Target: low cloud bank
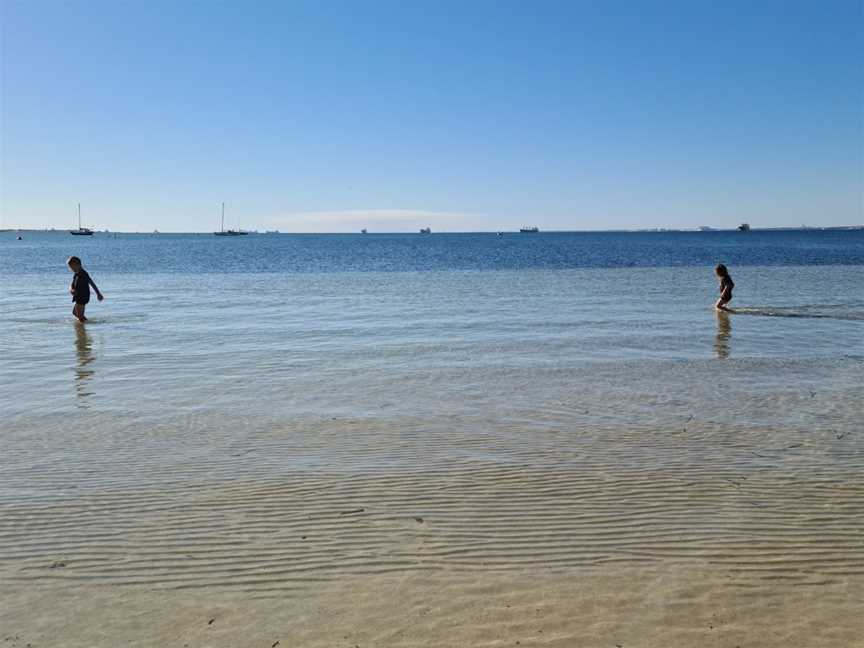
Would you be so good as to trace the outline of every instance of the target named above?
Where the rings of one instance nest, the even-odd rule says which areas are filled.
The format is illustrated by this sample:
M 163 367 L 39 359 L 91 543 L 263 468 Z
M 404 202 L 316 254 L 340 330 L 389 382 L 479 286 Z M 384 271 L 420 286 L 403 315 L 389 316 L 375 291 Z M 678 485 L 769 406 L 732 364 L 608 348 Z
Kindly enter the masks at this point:
M 384 209 L 364 210 L 323 211 L 297 213 L 274 217 L 270 221 L 273 228 L 288 232 L 324 233 L 329 232 L 355 232 L 365 228 L 370 232 L 413 232 L 425 227 L 430 227 L 435 231 L 450 231 L 471 230 L 471 224 L 480 220 L 474 215 L 459 213 L 416 210 Z

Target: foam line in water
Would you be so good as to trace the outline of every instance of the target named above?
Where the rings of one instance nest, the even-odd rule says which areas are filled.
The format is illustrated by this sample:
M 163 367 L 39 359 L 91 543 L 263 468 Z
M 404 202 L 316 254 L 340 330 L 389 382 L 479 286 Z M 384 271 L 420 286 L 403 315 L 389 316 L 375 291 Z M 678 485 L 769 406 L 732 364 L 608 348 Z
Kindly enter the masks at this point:
M 812 319 L 824 319 L 850 321 L 864 321 L 864 313 L 857 313 L 853 312 L 843 313 L 828 313 L 815 311 L 811 312 L 800 310 L 794 310 L 781 307 L 740 307 L 727 309 L 729 314 L 785 318 Z

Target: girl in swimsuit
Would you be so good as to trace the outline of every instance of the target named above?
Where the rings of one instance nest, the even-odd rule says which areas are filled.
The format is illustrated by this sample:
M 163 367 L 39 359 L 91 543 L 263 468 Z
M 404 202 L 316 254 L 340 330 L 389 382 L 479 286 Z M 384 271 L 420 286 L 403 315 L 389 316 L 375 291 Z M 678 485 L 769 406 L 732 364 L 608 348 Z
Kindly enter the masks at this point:
M 715 304 L 715 308 L 722 310 L 729 310 L 725 307 L 732 298 L 732 291 L 734 287 L 734 282 L 729 274 L 728 270 L 724 264 L 718 264 L 715 269 L 715 275 L 719 278 L 720 282 L 719 288 L 720 292 L 720 296 Z

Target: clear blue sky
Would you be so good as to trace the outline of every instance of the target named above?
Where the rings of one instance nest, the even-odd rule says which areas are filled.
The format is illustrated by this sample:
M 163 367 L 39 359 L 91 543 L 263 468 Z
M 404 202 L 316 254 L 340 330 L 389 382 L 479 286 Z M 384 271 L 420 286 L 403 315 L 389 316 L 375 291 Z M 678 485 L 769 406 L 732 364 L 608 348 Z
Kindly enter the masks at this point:
M 227 225 L 288 231 L 412 230 L 426 223 L 437 230 L 497 230 L 532 224 L 548 229 L 732 226 L 746 219 L 755 226 L 857 224 L 864 223 L 864 4 L 861 0 L 787 1 L 527 2 L 485 1 L 254 2 L 2 0 L 0 224 L 5 227 L 70 226 L 76 202 L 83 202 L 86 225 L 119 230 L 208 231 L 217 226 L 220 202 L 228 203 Z

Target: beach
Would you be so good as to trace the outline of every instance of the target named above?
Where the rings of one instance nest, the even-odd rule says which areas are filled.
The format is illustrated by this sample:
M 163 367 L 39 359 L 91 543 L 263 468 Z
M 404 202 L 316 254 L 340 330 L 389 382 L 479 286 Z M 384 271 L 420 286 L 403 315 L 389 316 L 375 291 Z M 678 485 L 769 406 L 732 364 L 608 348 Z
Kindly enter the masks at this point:
M 17 269 L 18 292 L 4 295 L 3 444 L 0 492 L 0 627 L 7 646 L 691 646 L 858 646 L 864 633 L 864 437 L 860 430 L 864 373 L 863 233 L 729 234 L 697 235 L 511 235 L 322 237 L 258 236 L 215 244 L 212 237 L 96 237 L 76 248 L 107 300 L 87 307 L 91 323 L 76 326 L 69 315 L 64 233 L 36 235 L 22 244 L 3 233 L 0 248 Z M 737 285 L 730 316 L 712 311 L 717 288 L 710 261 L 721 249 Z
M 0 527 L 0 648 L 864 648 L 864 86 L 864 3 L 860 0 L 817 2 L 413 2 L 0 0 Z
M 2 624 L 10 645 L 214 645 L 393 646 L 608 645 L 856 646 L 860 640 L 862 484 L 860 474 L 785 477 L 779 469 L 762 478 L 719 466 L 711 479 L 692 471 L 610 470 L 606 467 L 565 470 L 490 469 L 477 462 L 463 470 L 380 476 L 306 475 L 301 479 L 189 486 L 182 496 L 175 490 L 130 489 L 71 505 L 27 507 L 29 536 L 34 539 L 5 552 L 17 557 L 13 581 L 4 578 Z M 801 464 L 801 452 L 786 450 L 781 463 Z M 22 520 L 6 512 L 4 536 Z M 845 446 L 832 437 L 821 441 L 836 451 Z
M 47 595 L 24 592 L 4 606 L 7 646 L 44 645 L 90 646 L 94 645 L 285 646 L 683 646 L 860 646 L 860 590 L 824 586 L 818 596 L 807 590 L 792 590 L 780 598 L 756 590 L 743 594 L 724 587 L 725 575 L 704 569 L 671 569 L 666 565 L 662 570 L 618 567 L 580 574 L 579 578 L 540 573 L 529 578 L 496 574 L 484 576 L 440 575 L 373 576 L 312 585 L 289 594 L 261 599 L 214 590 L 203 597 L 175 591 L 163 592 L 121 586 L 110 593 L 100 588 L 84 586 Z

